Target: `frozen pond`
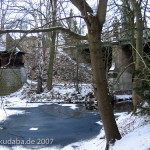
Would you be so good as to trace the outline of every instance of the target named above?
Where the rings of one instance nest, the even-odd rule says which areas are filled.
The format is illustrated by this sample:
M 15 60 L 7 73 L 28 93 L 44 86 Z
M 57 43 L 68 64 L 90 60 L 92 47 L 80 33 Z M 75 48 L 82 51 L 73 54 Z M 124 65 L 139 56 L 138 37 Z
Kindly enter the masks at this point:
M 85 110 L 85 108 L 80 106 L 76 108 L 72 109 L 71 107 L 64 105 L 64 106 L 56 104 L 53 104 L 49 105 L 42 105 L 37 107 L 21 108 L 9 108 L 11 109 L 18 110 L 22 110 L 26 112 L 23 114 L 9 116 L 7 120 L 1 123 L 1 127 L 4 129 L 0 129 L 0 137 L 1 143 L 5 144 L 5 146 L 11 147 L 17 145 L 24 145 L 24 147 L 29 148 L 35 148 L 56 146 L 63 147 L 72 143 L 81 141 L 82 140 L 86 140 L 94 137 L 98 135 L 100 131 L 101 127 L 100 125 L 96 123 L 100 120 L 99 112 L 95 111 L 89 111 Z

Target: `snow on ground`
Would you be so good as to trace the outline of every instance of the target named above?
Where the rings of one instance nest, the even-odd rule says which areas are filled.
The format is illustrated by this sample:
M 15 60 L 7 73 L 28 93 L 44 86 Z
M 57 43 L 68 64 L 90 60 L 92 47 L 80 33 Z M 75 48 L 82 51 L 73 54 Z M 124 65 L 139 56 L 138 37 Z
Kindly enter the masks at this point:
M 147 125 L 143 126 L 140 126 L 142 127 L 136 129 L 123 137 L 122 140 L 116 142 L 116 143 L 112 148 L 111 146 L 111 150 L 150 150 L 150 124 Z
M 0 108 L 0 122 L 4 121 L 8 116 L 16 114 L 22 114 L 25 112 L 23 111 L 13 110 L 3 109 L 5 108 Z M 1 127 L 0 126 L 0 128 L 1 128 Z
M 91 84 L 80 84 L 79 87 L 79 92 L 81 93 L 76 92 L 76 90 L 74 84 L 56 84 L 58 85 L 54 85 L 53 89 L 50 91 L 45 91 L 44 93 L 38 94 L 35 93 L 31 94 L 29 99 L 27 100 L 30 102 L 63 102 L 67 100 L 72 99 L 72 103 L 73 102 L 75 101 L 73 100 L 80 99 L 80 101 L 84 100 L 84 97 L 90 92 L 92 92 L 92 88 L 93 89 Z M 77 96 L 78 98 L 75 97 Z
M 52 91 L 57 92 L 59 92 L 61 95 L 68 94 L 68 96 L 72 96 L 70 95 L 77 92 L 76 91 L 74 84 L 69 84 L 69 86 L 66 84 L 60 84 L 58 85 L 57 83 L 56 87 L 55 85 Z M 91 88 L 92 90 L 92 85 L 90 84 L 79 84 L 79 90 L 82 96 L 84 96 L 88 94 L 88 93 L 92 91 Z
M 110 146 L 110 150 L 150 150 L 150 117 L 148 116 L 136 116 L 123 112 L 125 113 L 117 113 L 114 115 L 118 116 L 117 121 L 118 127 L 120 132 L 122 136 L 122 139 L 118 141 L 112 146 Z M 7 117 L 11 115 L 16 114 L 25 113 L 22 111 L 10 110 L 6 108 L 17 107 L 37 107 L 43 103 L 26 103 L 30 101 L 30 100 L 25 97 L 23 93 L 24 93 L 24 89 L 28 87 L 24 86 L 21 90 L 8 96 L 4 97 L 1 98 L 0 109 L 0 122 L 3 122 Z M 76 150 L 74 149 L 81 150 L 104 150 L 105 148 L 104 130 L 101 130 L 99 135 L 88 140 L 84 141 L 80 141 L 76 143 L 73 143 L 69 145 L 62 148 L 57 147 L 45 148 L 41 148 L 41 150 Z M 70 88 L 64 86 L 58 85 L 60 86 L 55 86 L 53 90 L 56 92 L 58 92 L 63 95 L 65 94 L 69 95 L 76 90 L 71 85 Z M 87 85 L 83 85 L 80 88 L 81 95 L 83 95 L 87 94 L 92 86 Z M 22 146 L 15 146 L 11 149 L 14 150 L 26 150 L 28 149 Z M 68 106 L 73 109 L 77 108 L 75 104 L 60 104 L 63 106 Z M 9 150 L 9 148 L 0 145 L 0 149 L 5 150 Z M 48 97 L 50 93 L 48 91 L 47 93 L 43 93 Z M 102 121 L 99 121 L 95 123 L 97 123 L 102 125 Z M 39 130 L 34 127 L 30 129 L 33 130 Z M 43 97 L 43 94 L 40 94 L 41 98 Z M 2 129 L 1 126 L 0 129 Z M 31 95 L 34 96 L 36 95 Z
M 116 99 L 117 99 L 120 100 L 118 99 L 127 100 L 132 99 L 132 95 L 126 95 L 128 94 L 124 95 L 116 95 Z
M 117 122 L 120 132 L 122 136 L 122 139 L 116 142 L 114 146 L 112 146 L 110 150 L 150 150 L 150 116 L 136 116 L 129 114 L 123 114 L 118 118 Z

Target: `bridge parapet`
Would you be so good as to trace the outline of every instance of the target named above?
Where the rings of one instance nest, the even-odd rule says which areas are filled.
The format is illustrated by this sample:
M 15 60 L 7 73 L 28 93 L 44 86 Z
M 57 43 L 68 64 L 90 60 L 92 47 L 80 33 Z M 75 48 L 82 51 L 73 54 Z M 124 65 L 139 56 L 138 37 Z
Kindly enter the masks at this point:
M 137 29 L 135 28 L 127 29 L 121 24 L 117 18 L 116 16 L 113 21 L 112 26 L 108 27 L 110 28 L 108 29 L 102 33 L 102 42 L 104 43 L 121 44 L 130 44 L 131 46 L 131 41 L 134 37 L 134 41 L 136 38 L 136 31 Z M 146 43 L 150 42 L 150 28 L 144 28 L 143 31 L 143 35 L 144 43 Z

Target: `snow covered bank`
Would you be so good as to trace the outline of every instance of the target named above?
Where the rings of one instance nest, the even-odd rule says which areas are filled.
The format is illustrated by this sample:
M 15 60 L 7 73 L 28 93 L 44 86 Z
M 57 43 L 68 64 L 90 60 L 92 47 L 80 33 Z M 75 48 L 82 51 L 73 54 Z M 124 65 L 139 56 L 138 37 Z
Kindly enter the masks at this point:
M 15 110 L 11 110 L 0 108 L 0 122 L 4 121 L 5 119 L 11 115 L 18 114 L 22 114 L 25 112 L 23 111 Z
M 112 146 L 110 150 L 150 150 L 150 116 L 144 115 L 146 116 L 136 116 L 129 114 L 122 114 L 118 119 L 118 121 L 117 121 L 120 132 L 122 135 L 122 139 L 116 142 L 114 146 Z
M 116 142 L 114 146 L 110 148 L 112 149 L 109 150 L 149 150 L 150 148 L 150 124 L 146 125 L 140 127 L 125 135 L 121 140 Z

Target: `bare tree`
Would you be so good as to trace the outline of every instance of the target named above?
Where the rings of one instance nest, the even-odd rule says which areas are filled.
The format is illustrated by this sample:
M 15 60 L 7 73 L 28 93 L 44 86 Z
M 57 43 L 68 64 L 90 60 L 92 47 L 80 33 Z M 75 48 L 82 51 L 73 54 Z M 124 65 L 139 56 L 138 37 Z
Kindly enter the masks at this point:
M 48 72 L 48 76 L 47 85 L 47 89 L 50 90 L 52 89 L 52 85 L 53 73 L 53 68 L 55 55 L 56 47 L 56 38 L 57 34 L 56 31 L 53 31 L 49 34 L 51 34 L 51 38 L 50 53 L 49 59 Z M 56 0 L 55 1 L 51 1 L 52 10 L 51 14 L 52 12 L 52 27 L 55 27 L 56 25 L 57 8 L 58 1 Z
M 106 78 L 106 72 L 104 63 L 103 58 L 101 42 L 101 38 L 102 28 L 105 21 L 106 12 L 107 8 L 107 0 L 100 0 L 98 5 L 97 12 L 94 16 L 93 11 L 92 9 L 85 0 L 80 1 L 76 0 L 71 0 L 71 1 L 80 11 L 87 25 L 88 31 L 88 39 L 90 51 L 92 67 L 93 69 L 93 80 L 95 89 L 96 97 L 98 101 L 98 104 L 101 116 L 104 126 L 106 136 L 107 144 L 106 149 L 108 149 L 109 145 L 110 142 L 114 143 L 116 139 L 120 139 L 121 137 L 116 124 L 112 108 L 107 81 Z
M 141 70 L 143 65 L 143 61 L 142 63 L 143 57 L 143 24 L 144 26 L 142 17 L 141 4 L 142 0 L 141 0 L 138 2 L 135 0 L 131 0 L 131 2 L 135 16 L 136 20 L 136 40 L 135 57 L 135 71 Z M 134 113 L 136 110 L 138 105 L 143 101 L 141 97 L 137 92 L 135 89 L 138 87 L 142 87 L 142 83 L 137 74 L 135 74 L 133 81 L 133 92 L 132 97 L 133 97 Z

